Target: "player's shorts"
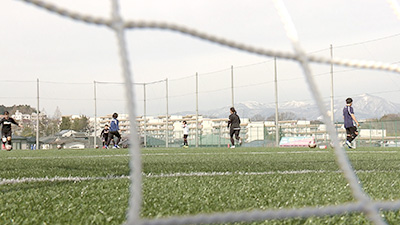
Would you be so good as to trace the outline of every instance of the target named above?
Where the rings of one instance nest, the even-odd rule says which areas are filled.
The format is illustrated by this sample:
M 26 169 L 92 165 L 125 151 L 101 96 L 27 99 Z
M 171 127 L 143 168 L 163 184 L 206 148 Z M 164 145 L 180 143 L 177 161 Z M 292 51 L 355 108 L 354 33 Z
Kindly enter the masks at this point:
M 119 132 L 117 131 L 110 131 L 108 135 L 108 139 L 112 138 L 111 139 L 115 137 L 113 136 L 115 136 L 120 139 L 121 139 L 121 136 Z
M 2 130 L 2 136 L 5 137 L 11 137 L 12 135 L 12 131 L 10 130 Z
M 188 135 L 189 134 L 184 134 L 183 138 L 186 139 L 187 139 Z
M 354 127 L 350 127 L 346 128 L 346 133 L 350 135 L 354 135 L 357 131 L 357 127 L 353 126 Z
M 240 130 L 240 128 L 231 128 L 230 131 L 230 135 L 232 138 L 235 134 L 235 132 L 237 136 L 239 136 Z

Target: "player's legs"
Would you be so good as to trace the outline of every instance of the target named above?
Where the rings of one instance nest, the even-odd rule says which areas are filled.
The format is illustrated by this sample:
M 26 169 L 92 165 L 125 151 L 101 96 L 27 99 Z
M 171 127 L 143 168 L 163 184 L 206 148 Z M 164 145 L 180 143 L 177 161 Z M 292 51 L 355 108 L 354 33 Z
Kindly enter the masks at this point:
M 117 138 L 117 140 L 114 140 L 115 146 L 116 147 L 120 148 L 119 147 L 118 145 L 121 139 L 121 136 L 119 132 L 117 130 L 114 134 Z
M 106 145 L 106 149 L 108 147 L 110 143 L 113 138 L 114 134 L 111 132 L 109 132 Z
M 107 138 L 103 136 L 102 141 L 102 148 L 105 148 L 107 142 Z
M 351 127 L 349 128 L 350 134 L 350 138 L 349 138 L 350 140 L 348 141 L 352 142 L 358 135 L 357 127 Z
M 345 143 L 349 148 L 352 148 L 351 142 L 352 140 L 352 132 L 350 128 L 346 128 L 346 135 L 347 135 Z
M 11 136 L 7 136 L 7 143 L 8 145 L 12 145 Z
M 232 127 L 230 130 L 230 139 L 232 146 L 235 146 L 235 142 L 233 137 L 235 133 L 235 131 Z
M 12 145 L 11 136 L 12 138 L 12 131 L 10 130 L 4 130 L 3 133 L 4 137 L 6 137 L 6 140 L 8 145 Z
M 184 140 L 184 146 L 188 146 L 187 137 L 189 136 L 186 134 L 185 133 L 183 138 Z
M 346 140 L 350 142 L 353 140 L 351 138 L 352 136 L 351 137 L 352 133 L 350 128 L 346 128 L 346 136 L 347 134 Z
M 236 129 L 238 130 L 235 130 L 235 137 L 237 141 L 238 141 L 240 145 L 242 144 L 241 140 L 239 136 L 240 132 L 240 129 Z
M 1 136 L 2 145 L 2 149 L 5 149 L 5 145 L 7 141 L 7 139 L 3 130 Z

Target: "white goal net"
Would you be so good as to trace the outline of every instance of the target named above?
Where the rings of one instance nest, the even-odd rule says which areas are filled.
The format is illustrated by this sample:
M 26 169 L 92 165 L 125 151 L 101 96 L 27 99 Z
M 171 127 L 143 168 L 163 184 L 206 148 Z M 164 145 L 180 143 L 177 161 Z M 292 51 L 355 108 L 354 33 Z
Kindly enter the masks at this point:
M 179 33 L 248 53 L 268 57 L 274 57 L 298 62 L 303 70 L 309 88 L 321 114 L 335 149 L 336 160 L 350 187 L 355 202 L 332 206 L 274 210 L 256 210 L 248 212 L 231 212 L 227 213 L 203 214 L 193 216 L 175 217 L 147 220 L 140 218 L 141 202 L 142 202 L 141 189 L 142 180 L 140 147 L 138 142 L 132 142 L 130 163 L 131 169 L 131 193 L 127 215 L 127 224 L 194 224 L 260 221 L 265 220 L 317 216 L 335 215 L 352 212 L 363 212 L 373 224 L 387 224 L 380 214 L 380 210 L 396 210 L 400 208 L 400 201 L 374 201 L 364 191 L 339 140 L 335 129 L 309 67 L 311 63 L 330 65 L 330 64 L 347 67 L 386 71 L 400 73 L 400 67 L 394 64 L 371 61 L 363 61 L 350 59 L 326 58 L 306 54 L 298 38 L 296 28 L 282 0 L 272 0 L 275 6 L 287 35 L 291 42 L 294 52 L 278 51 L 254 47 L 249 44 L 236 42 L 224 37 L 220 37 L 188 27 L 171 23 L 151 21 L 126 21 L 121 18 L 118 0 L 112 0 L 112 18 L 102 18 L 89 16 L 74 12 L 40 0 L 21 0 L 65 17 L 89 24 L 93 24 L 111 29 L 116 34 L 124 80 L 126 97 L 128 104 L 128 110 L 130 117 L 130 124 L 135 124 L 135 110 L 136 105 L 134 93 L 133 77 L 130 70 L 130 64 L 126 44 L 125 31 L 138 28 L 159 29 Z M 400 8 L 396 0 L 388 1 L 396 15 L 400 18 Z M 135 126 L 131 126 L 130 140 L 138 140 L 138 133 Z

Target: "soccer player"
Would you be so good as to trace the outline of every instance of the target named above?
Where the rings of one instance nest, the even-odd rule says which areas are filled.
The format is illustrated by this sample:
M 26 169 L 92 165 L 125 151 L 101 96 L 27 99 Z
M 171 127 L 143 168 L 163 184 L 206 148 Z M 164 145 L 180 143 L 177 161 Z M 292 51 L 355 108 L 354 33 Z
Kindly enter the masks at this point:
M 351 142 L 357 137 L 358 133 L 357 128 L 354 123 L 356 123 L 358 127 L 359 126 L 360 126 L 354 114 L 354 111 L 352 105 L 353 101 L 352 98 L 347 98 L 346 101 L 346 105 L 343 110 L 344 124 L 344 126 L 346 130 L 347 138 L 345 142 L 346 145 L 350 148 L 356 148 L 351 145 Z
M 12 136 L 12 130 L 11 125 L 14 124 L 20 127 L 22 127 L 22 125 L 18 124 L 14 119 L 9 116 L 9 112 L 5 110 L 4 115 L 5 117 L 0 120 L 0 125 L 2 125 L 2 137 L 4 137 L 6 137 L 6 140 L 3 140 L 3 138 L 2 139 L 3 144 L 4 146 L 6 141 L 8 145 L 12 146 L 11 138 Z
M 230 114 L 228 124 L 228 128 L 230 128 L 230 136 L 231 144 L 232 144 L 230 148 L 235 148 L 235 141 L 233 137 L 235 134 L 235 139 L 238 140 L 240 145 L 242 144 L 242 140 L 239 136 L 240 130 L 240 124 L 241 122 L 239 117 L 234 107 L 231 107 L 230 110 Z
M 102 140 L 103 147 L 102 147 L 103 149 L 107 147 L 106 146 L 108 139 L 109 130 L 109 126 L 106 124 L 104 127 L 104 128 L 101 132 L 100 136 Z
M 114 137 L 115 135 L 117 138 L 117 140 L 114 140 L 114 148 L 120 148 L 118 145 L 119 142 L 121 138 L 121 136 L 119 132 L 119 124 L 118 115 L 119 114 L 115 113 L 112 115 L 112 119 L 110 123 L 110 126 L 107 143 L 105 148 L 108 148 L 109 145 L 112 139 L 113 141 Z
M 183 136 L 184 142 L 183 146 L 184 148 L 188 148 L 189 147 L 188 145 L 187 138 L 189 134 L 189 128 L 186 121 L 183 121 L 183 126 L 182 124 L 183 132 Z

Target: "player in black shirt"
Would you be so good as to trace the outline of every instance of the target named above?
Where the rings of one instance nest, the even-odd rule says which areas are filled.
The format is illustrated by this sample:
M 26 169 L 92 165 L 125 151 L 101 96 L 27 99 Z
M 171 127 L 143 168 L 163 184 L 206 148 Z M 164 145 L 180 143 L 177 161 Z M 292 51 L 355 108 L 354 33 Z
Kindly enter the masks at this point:
M 241 122 L 239 117 L 234 107 L 231 107 L 230 110 L 230 114 L 228 124 L 228 128 L 230 128 L 230 136 L 231 144 L 232 144 L 230 148 L 235 148 L 235 141 L 233 137 L 235 135 L 236 140 L 238 140 L 240 145 L 242 144 L 242 140 L 239 136 L 240 130 L 240 124 Z
M 2 136 L 3 137 L 6 137 L 7 144 L 11 146 L 12 142 L 11 141 L 12 133 L 11 124 L 14 124 L 20 127 L 23 127 L 17 123 L 13 118 L 9 117 L 9 112 L 7 111 L 4 112 L 5 117 L 0 120 L 0 125 L 2 125 Z M 5 142 L 2 138 L 3 145 L 5 144 Z

